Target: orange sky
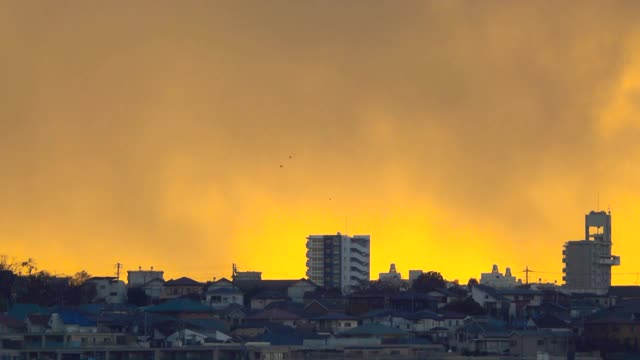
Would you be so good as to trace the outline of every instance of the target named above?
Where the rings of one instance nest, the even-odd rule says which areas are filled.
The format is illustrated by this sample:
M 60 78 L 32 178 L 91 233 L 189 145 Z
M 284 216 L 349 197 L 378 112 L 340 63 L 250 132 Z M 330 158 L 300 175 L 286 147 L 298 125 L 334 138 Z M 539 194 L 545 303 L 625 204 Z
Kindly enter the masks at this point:
M 111 275 L 119 261 L 128 269 L 153 266 L 167 271 L 167 278 L 185 275 L 201 280 L 229 275 L 234 260 L 244 270 L 262 270 L 266 279 L 305 276 L 305 235 L 342 231 L 351 233 L 372 235 L 372 278 L 394 261 L 405 276 L 408 269 L 439 270 L 446 278 L 464 281 L 490 269 L 494 263 L 520 272 L 525 266 L 542 272 L 532 276 L 549 281 L 560 279 L 562 243 L 583 237 L 584 214 L 597 206 L 613 211 L 614 253 L 622 256 L 622 266 L 615 268 L 614 283 L 636 283 L 640 256 L 636 243 L 640 194 L 640 2 L 592 2 L 413 1 L 391 2 L 351 1 L 163 1 L 107 2 L 15 0 L 0 3 L 0 231 L 3 253 L 16 259 L 35 258 L 41 268 L 69 274 L 85 268 L 94 275 Z

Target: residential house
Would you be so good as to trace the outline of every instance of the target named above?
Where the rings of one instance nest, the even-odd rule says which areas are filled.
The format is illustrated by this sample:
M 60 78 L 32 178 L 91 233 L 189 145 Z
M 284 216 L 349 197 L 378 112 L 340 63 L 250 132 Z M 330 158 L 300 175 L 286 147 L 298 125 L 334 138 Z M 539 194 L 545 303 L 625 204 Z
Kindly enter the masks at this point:
M 96 293 L 94 300 L 94 302 L 103 302 L 111 304 L 120 304 L 126 302 L 127 293 L 126 286 L 124 282 L 115 277 L 92 277 L 87 281 L 95 285 Z
M 7 315 L 0 314 L 0 333 L 10 333 L 23 332 L 26 328 L 25 323 L 19 320 L 13 318 Z
M 198 297 L 201 295 L 203 288 L 203 284 L 190 278 L 186 277 L 182 277 L 177 279 L 172 279 L 164 283 L 163 290 L 162 299 L 170 299 L 192 295 Z
M 546 354 L 549 356 L 554 356 L 566 358 L 568 353 L 572 349 L 571 344 L 571 332 L 567 331 L 537 331 L 525 330 L 523 331 L 515 331 L 510 334 L 510 338 L 509 354 L 514 356 L 527 357 L 534 357 L 540 354 Z
M 157 300 L 161 298 L 163 291 L 164 282 L 163 271 L 154 270 L 153 267 L 149 270 L 144 270 L 140 269 L 135 271 L 128 271 L 128 288 L 142 288 L 147 296 L 153 300 Z
M 232 286 L 230 287 L 210 287 L 207 291 L 205 297 L 205 303 L 209 306 L 216 309 L 222 309 L 234 304 L 242 306 L 244 305 L 244 296 L 241 290 L 236 287 Z
M 79 312 L 71 309 L 61 309 L 51 314 L 48 322 L 48 326 L 52 332 L 77 333 L 97 333 L 97 323 L 83 315 Z
M 309 322 L 317 333 L 335 333 L 358 327 L 358 318 L 353 316 L 342 313 L 327 313 L 325 314 L 319 315 L 308 318 Z
M 420 292 L 410 290 L 397 293 L 389 296 L 389 302 L 391 308 L 398 311 L 413 312 L 425 310 L 436 310 L 439 306 L 439 304 L 446 304 L 446 297 L 440 296 L 433 296 Z M 439 291 L 437 294 L 442 295 Z
M 301 279 L 297 280 L 237 280 L 233 282 L 245 295 L 245 299 L 250 303 L 255 295 L 267 292 L 272 294 L 277 292 L 281 294 L 280 299 L 290 299 L 295 302 L 304 303 L 304 297 L 306 293 L 313 292 L 319 287 L 308 279 Z
M 509 320 L 510 316 L 515 315 L 515 307 L 512 308 L 512 302 L 507 298 L 493 288 L 483 285 L 474 285 L 471 289 L 472 299 L 486 310 L 489 315 L 505 320 Z
M 377 339 L 381 341 L 412 337 L 410 333 L 406 331 L 392 327 L 378 324 L 369 324 L 365 325 L 362 325 L 355 328 L 342 331 L 339 335 L 340 337 L 362 339 Z
M 289 298 L 281 292 L 276 290 L 264 290 L 251 297 L 250 306 L 252 310 L 261 310 L 271 303 L 287 301 Z
M 175 298 L 156 305 L 145 308 L 144 311 L 148 313 L 154 313 L 172 316 L 178 318 L 200 318 L 205 319 L 214 317 L 214 309 L 195 301 L 185 298 Z
M 505 322 L 501 320 L 489 317 L 480 316 L 476 317 L 469 317 L 465 319 L 463 325 L 459 327 L 453 332 L 454 336 L 450 337 L 449 342 L 451 346 L 462 352 L 473 352 L 486 351 L 499 349 L 499 351 L 504 351 L 509 345 L 507 340 L 509 333 Z M 477 339 L 485 339 L 484 344 L 482 341 L 478 344 Z
M 409 330 L 416 333 L 425 334 L 431 330 L 438 327 L 442 327 L 442 316 L 434 312 L 427 310 L 424 310 L 406 315 L 405 317 L 411 321 L 411 326 Z
M 274 323 L 292 327 L 294 328 L 305 322 L 300 316 L 284 310 L 274 308 L 272 309 L 264 310 L 251 315 L 245 317 L 245 322 L 257 323 L 258 324 Z
M 231 341 L 231 337 L 217 330 L 210 333 L 206 333 L 192 330 L 187 328 L 179 330 L 166 337 L 165 341 L 169 346 L 174 347 L 201 345 L 214 342 L 218 343 Z
M 41 333 L 47 331 L 49 327 L 49 323 L 50 315 L 48 314 L 29 314 L 25 320 L 26 325 L 28 333 Z

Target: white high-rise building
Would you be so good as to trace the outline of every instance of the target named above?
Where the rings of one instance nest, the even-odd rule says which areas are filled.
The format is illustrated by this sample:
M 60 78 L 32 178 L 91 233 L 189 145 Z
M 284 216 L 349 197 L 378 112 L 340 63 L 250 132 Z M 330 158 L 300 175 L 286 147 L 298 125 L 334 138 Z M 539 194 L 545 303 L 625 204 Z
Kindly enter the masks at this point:
M 585 215 L 585 239 L 565 243 L 563 251 L 564 275 L 565 287 L 570 290 L 578 292 L 606 293 L 611 285 L 611 267 L 620 265 L 620 257 L 611 254 L 612 250 L 611 227 L 611 214 L 604 211 L 593 211 Z
M 338 233 L 334 235 L 311 235 L 307 237 L 307 275 L 312 282 L 327 288 L 338 288 L 345 294 L 349 293 L 359 285 L 370 280 L 370 235 L 355 235 L 351 237 Z

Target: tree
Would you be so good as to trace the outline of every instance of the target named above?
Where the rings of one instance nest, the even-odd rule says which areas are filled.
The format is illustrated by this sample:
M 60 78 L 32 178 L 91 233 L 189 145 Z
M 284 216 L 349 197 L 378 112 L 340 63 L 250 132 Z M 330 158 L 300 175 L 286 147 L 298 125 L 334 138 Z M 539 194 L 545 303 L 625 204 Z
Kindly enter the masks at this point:
M 437 289 L 442 289 L 446 288 L 446 282 L 442 275 L 438 272 L 433 271 L 429 271 L 420 275 L 412 284 L 412 290 L 426 292 L 431 291 Z
M 22 273 L 22 270 L 25 270 L 27 276 L 31 276 L 37 273 L 37 265 L 36 261 L 32 258 L 28 258 L 25 262 L 24 260 L 20 265 L 20 269 L 21 267 L 20 273 Z
M 71 279 L 71 285 L 75 286 L 79 286 L 84 284 L 85 282 L 91 278 L 91 276 L 87 271 L 83 270 L 81 271 L 76 273 Z
M 479 284 L 478 280 L 474 278 L 470 278 L 468 281 L 467 286 L 470 288 L 474 286 Z
M 150 300 L 146 293 L 145 293 L 144 289 L 137 287 L 135 288 L 129 288 L 127 292 L 127 296 L 128 300 L 129 303 L 138 306 L 145 306 L 149 304 Z
M 474 301 L 472 297 L 469 296 L 463 300 L 454 301 L 444 306 L 443 310 L 451 311 L 467 315 L 482 315 L 487 314 L 485 310 L 481 305 Z

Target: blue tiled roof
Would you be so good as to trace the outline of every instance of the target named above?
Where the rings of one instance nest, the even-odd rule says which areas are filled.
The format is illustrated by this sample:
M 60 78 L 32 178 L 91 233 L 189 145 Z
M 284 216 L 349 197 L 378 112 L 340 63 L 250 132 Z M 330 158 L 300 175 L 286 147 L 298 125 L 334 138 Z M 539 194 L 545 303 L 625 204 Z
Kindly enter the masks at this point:
M 91 326 L 96 326 L 96 323 L 94 321 L 90 320 L 76 311 L 68 310 L 63 310 L 58 312 L 57 312 L 61 319 L 64 323 L 66 325 Z
M 22 303 L 16 303 L 8 311 L 7 315 L 15 319 L 22 321 L 26 319 L 28 315 L 37 313 L 44 314 L 48 313 L 47 309 L 43 308 L 36 304 Z

